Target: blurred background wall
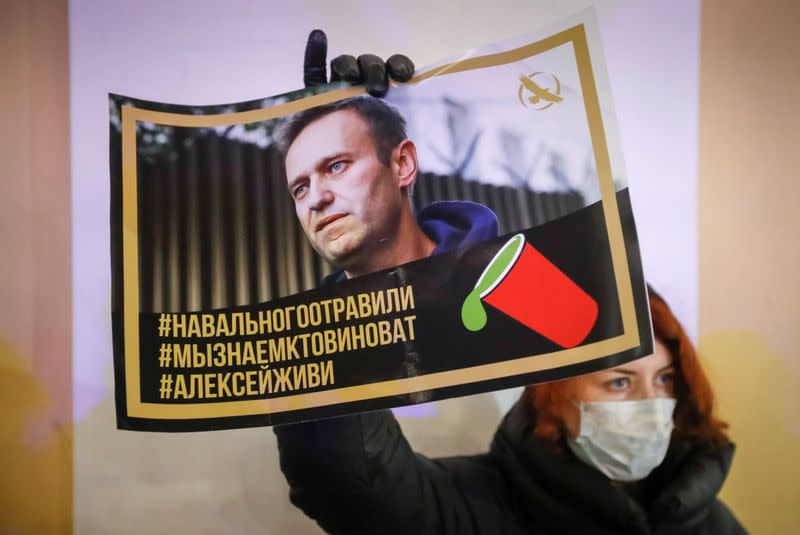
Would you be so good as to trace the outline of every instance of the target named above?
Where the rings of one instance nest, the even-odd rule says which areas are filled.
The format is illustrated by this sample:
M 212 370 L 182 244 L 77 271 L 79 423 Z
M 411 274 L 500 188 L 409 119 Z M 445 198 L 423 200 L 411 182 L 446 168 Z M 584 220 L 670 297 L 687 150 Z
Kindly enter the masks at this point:
M 319 533 L 318 529 L 288 503 L 286 485 L 278 470 L 273 434 L 267 428 L 168 436 L 115 430 L 109 317 L 108 188 L 108 91 L 166 102 L 205 104 L 249 100 L 298 88 L 306 32 L 320 26 L 329 34 L 330 53 L 406 53 L 421 66 L 478 45 L 518 35 L 591 4 L 585 1 L 457 2 L 446 6 L 410 0 L 399 3 L 298 1 L 289 6 L 268 2 L 161 2 L 5 0 L 0 5 L 0 38 L 2 42 L 2 170 L 0 178 L 0 397 L 4 420 L 1 428 L 0 533 L 224 533 Z M 800 8 L 791 0 L 676 2 L 597 1 L 597 11 L 648 277 L 671 303 L 699 344 L 719 393 L 721 415 L 729 421 L 739 450 L 723 496 L 752 533 L 788 533 L 800 520 L 800 474 L 792 456 L 800 445 L 800 364 L 797 328 L 800 323 L 797 182 L 798 70 L 792 32 L 798 25 Z M 414 416 L 401 416 L 404 429 L 417 450 L 433 455 L 477 453 L 487 447 L 494 428 L 517 393 L 505 392 L 441 402 Z
M 800 103 L 797 98 L 800 76 L 796 31 L 800 24 L 800 4 L 789 0 L 762 3 L 703 1 L 701 48 L 699 168 L 699 348 L 709 365 L 720 400 L 720 412 L 730 423 L 738 448 L 732 471 L 722 495 L 753 533 L 792 533 L 800 522 L 800 466 L 795 460 L 800 447 L 800 210 L 799 153 Z
M 71 215 L 68 24 L 66 0 L 4 0 L 0 5 L 0 165 L 0 419 L 0 533 L 68 533 L 72 525 L 72 388 L 71 365 Z

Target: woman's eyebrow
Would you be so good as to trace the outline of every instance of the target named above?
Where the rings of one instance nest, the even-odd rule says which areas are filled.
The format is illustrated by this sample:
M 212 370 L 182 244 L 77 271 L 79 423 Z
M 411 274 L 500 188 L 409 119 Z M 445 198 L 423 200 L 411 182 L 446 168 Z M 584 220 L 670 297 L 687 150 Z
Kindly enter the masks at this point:
M 631 369 L 619 368 L 612 368 L 614 369 L 605 370 L 606 372 L 619 373 L 626 375 L 636 375 L 639 373 L 636 371 Z M 660 373 L 669 369 L 674 369 L 674 364 L 668 364 L 657 371 Z
M 633 370 L 627 369 L 615 369 L 617 368 L 608 370 L 609 372 L 620 373 L 627 375 L 637 375 L 637 372 Z

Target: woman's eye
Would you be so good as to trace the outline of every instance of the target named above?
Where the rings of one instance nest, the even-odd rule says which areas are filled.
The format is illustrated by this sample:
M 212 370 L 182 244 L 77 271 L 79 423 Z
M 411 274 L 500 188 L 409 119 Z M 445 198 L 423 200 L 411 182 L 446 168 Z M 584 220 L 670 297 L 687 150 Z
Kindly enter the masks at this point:
M 342 161 L 337 161 L 330 166 L 330 169 L 332 172 L 336 172 L 340 170 L 344 167 L 344 162 Z
M 674 378 L 674 372 L 668 372 L 659 376 L 659 381 L 663 384 L 670 384 L 673 382 Z
M 612 380 L 607 383 L 607 386 L 613 390 L 621 390 L 627 387 L 629 383 L 629 379 L 625 377 L 621 377 Z

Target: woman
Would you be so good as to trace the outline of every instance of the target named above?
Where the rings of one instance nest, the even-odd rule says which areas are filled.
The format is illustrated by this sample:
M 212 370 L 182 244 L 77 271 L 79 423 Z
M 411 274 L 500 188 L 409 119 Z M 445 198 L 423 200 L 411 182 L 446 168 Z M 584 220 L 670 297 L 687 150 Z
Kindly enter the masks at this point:
M 281 466 L 290 484 L 290 499 L 330 533 L 389 533 L 518 534 L 529 533 L 734 534 L 746 531 L 717 497 L 729 469 L 734 449 L 725 432 L 725 424 L 715 418 L 713 393 L 689 339 L 663 299 L 649 289 L 656 344 L 654 354 L 609 370 L 528 388 L 499 426 L 488 454 L 444 459 L 429 459 L 412 451 L 390 411 L 385 411 L 274 428 L 279 440 Z

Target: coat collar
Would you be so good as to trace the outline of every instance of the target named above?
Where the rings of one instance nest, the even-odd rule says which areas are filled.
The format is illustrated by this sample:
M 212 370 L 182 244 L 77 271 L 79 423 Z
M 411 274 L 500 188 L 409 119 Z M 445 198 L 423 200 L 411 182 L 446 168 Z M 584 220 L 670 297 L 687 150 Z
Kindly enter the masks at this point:
M 565 448 L 563 453 L 553 452 L 549 445 L 534 436 L 532 431 L 535 420 L 531 402 L 524 396 L 503 419 L 492 444 L 491 453 L 497 460 L 511 483 L 513 494 L 520 497 L 519 507 L 529 515 L 533 522 L 557 527 L 567 533 L 586 532 L 587 528 L 592 533 L 651 533 L 654 525 L 669 524 L 677 527 L 693 525 L 704 517 L 715 500 L 729 469 L 733 453 L 733 445 L 722 449 L 705 448 L 690 443 L 673 440 L 664 463 L 642 482 L 643 503 L 639 503 L 598 471 L 584 464 Z

